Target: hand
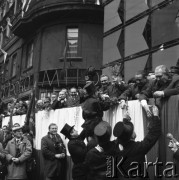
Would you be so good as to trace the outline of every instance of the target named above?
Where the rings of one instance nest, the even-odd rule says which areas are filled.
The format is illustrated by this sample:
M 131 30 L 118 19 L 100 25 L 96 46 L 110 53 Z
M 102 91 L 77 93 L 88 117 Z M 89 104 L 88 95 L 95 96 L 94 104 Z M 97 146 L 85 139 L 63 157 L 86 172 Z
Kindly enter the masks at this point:
M 142 106 L 145 110 L 147 114 L 147 117 L 152 117 L 152 114 L 150 110 L 146 100 L 142 100 L 141 103 Z
M 178 148 L 176 144 L 177 143 L 175 143 L 171 140 L 169 143 L 168 147 L 171 148 L 172 151 L 175 152 L 179 149 Z
M 164 91 L 157 91 L 153 93 L 153 95 L 155 98 L 158 97 L 164 97 Z
M 154 116 L 159 116 L 159 111 L 157 107 L 158 106 L 153 105 L 152 107 L 152 111 Z
M 131 121 L 131 118 L 128 111 L 126 109 L 123 115 L 123 119 L 124 118 L 128 120 Z
M 19 163 L 19 159 L 17 158 L 12 158 L 12 161 L 15 163 Z
M 121 109 L 125 109 L 125 107 L 127 107 L 125 100 L 121 100 L 120 103 L 120 105 Z
M 59 154 L 57 154 L 54 156 L 58 159 L 64 158 L 65 156 L 65 154 L 63 153 Z

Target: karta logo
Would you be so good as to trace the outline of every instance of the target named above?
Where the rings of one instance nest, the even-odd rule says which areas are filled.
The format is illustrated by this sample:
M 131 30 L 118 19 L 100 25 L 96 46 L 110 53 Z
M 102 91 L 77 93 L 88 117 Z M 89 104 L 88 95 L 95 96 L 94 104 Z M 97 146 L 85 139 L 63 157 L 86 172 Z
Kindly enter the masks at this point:
M 158 157 L 157 157 L 155 162 L 143 162 L 142 164 L 138 162 L 132 161 L 134 162 L 130 162 L 129 159 L 122 157 L 118 158 L 120 157 L 115 158 L 111 156 L 110 155 L 107 159 L 106 163 L 107 165 L 106 177 L 111 178 L 125 177 L 126 178 L 135 178 L 137 177 L 148 178 L 149 176 L 148 172 L 149 168 L 154 172 L 155 177 L 159 178 L 164 177 L 169 178 L 173 177 L 177 177 L 179 176 L 176 172 L 176 164 L 173 162 L 168 162 L 164 163 L 159 161 Z

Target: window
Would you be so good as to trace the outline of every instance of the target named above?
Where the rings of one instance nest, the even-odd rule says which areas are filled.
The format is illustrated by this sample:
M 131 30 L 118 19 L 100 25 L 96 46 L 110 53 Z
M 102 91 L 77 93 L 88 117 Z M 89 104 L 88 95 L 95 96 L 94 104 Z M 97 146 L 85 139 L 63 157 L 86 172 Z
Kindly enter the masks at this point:
M 14 54 L 12 57 L 12 72 L 11 70 L 12 74 L 12 78 L 13 77 L 17 74 L 16 73 L 17 59 L 17 54 Z
M 78 38 L 79 32 L 78 28 L 67 28 L 67 57 L 77 57 L 78 51 Z
M 27 46 L 27 55 L 26 64 L 26 68 L 32 67 L 33 59 L 33 49 L 34 49 L 33 45 L 34 47 L 33 42 L 30 42 Z

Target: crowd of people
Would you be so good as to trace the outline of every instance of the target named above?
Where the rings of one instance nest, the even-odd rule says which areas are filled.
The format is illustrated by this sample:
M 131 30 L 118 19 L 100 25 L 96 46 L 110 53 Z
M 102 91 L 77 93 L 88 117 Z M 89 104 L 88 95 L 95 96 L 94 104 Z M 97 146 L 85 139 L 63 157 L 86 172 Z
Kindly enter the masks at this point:
M 87 73 L 86 84 L 83 88 L 77 88 L 73 87 L 68 90 L 64 88 L 59 91 L 59 93 L 54 92 L 50 97 L 45 97 L 45 99 L 36 101 L 36 111 L 49 110 L 54 110 L 68 107 L 72 107 L 81 105 L 82 109 L 82 115 L 84 122 L 82 125 L 83 130 L 79 135 L 74 127 L 67 124 L 59 131 L 69 139 L 68 145 L 68 149 L 74 164 L 72 170 L 72 174 L 73 180 L 104 180 L 110 177 L 120 179 L 134 177 L 134 171 L 130 171 L 130 166 L 131 162 L 137 162 L 140 164 L 145 162 L 145 155 L 154 145 L 158 139 L 161 133 L 161 123 L 158 110 L 161 106 L 161 100 L 170 96 L 179 94 L 179 66 L 172 66 L 169 70 L 164 64 L 156 67 L 154 72 L 147 73 L 144 71 L 137 71 L 134 77 L 125 83 L 119 74 L 113 74 L 111 83 L 109 77 L 104 74 L 100 76 L 100 85 L 95 85 L 93 81 L 93 77 L 91 72 Z M 33 138 L 29 131 L 29 127 L 25 125 L 22 128 L 17 122 L 10 130 L 7 126 L 3 126 L 0 132 L 0 155 L 1 165 L 5 164 L 7 168 L 7 172 L 3 174 L 2 179 L 6 176 L 6 179 L 26 179 L 31 177 L 27 172 L 27 165 L 29 160 L 33 155 Z M 61 175 L 65 172 L 64 167 L 66 156 L 66 149 L 58 131 L 57 125 L 53 123 L 49 125 L 49 130 L 46 136 L 41 139 L 41 148 L 44 161 L 46 180 L 54 180 L 66 177 Z M 128 100 L 138 100 L 139 100 L 147 115 L 150 119 L 148 127 L 148 133 L 142 142 L 135 142 L 136 135 L 134 131 L 134 127 L 127 112 L 128 104 Z M 113 135 L 117 138 L 113 141 L 110 141 L 112 130 L 111 126 L 103 120 L 103 112 L 118 104 L 125 112 L 122 121 L 117 122 L 113 130 Z M 4 110 L 2 100 L 0 103 L 0 112 L 2 116 L 15 115 L 19 115 L 26 114 L 30 103 L 19 100 L 13 99 Z M 121 171 L 114 172 L 108 169 L 106 163 L 108 157 L 124 161 L 123 162 Z M 174 157 L 179 160 L 179 151 L 177 142 L 171 141 L 169 146 L 174 153 Z M 155 98 L 155 105 L 151 106 L 148 105 L 149 98 Z M 142 178 L 143 174 L 140 173 L 140 177 L 136 178 Z M 87 143 L 84 142 L 85 138 Z

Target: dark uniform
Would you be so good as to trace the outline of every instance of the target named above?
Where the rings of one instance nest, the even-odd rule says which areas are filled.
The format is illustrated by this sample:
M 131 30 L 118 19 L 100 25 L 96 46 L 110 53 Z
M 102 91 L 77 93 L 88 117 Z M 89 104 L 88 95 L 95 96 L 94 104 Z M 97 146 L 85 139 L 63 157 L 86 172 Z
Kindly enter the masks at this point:
M 73 180 L 85 180 L 86 178 L 86 174 L 84 169 L 84 165 L 83 162 L 84 162 L 87 150 L 87 148 L 84 142 L 80 137 L 80 135 L 78 138 L 70 139 L 70 141 L 68 143 L 68 148 L 69 152 L 71 155 L 72 160 L 74 164 L 72 170 L 72 176 Z
M 158 117 L 159 116 L 154 116 L 153 119 L 150 120 L 149 130 L 147 135 L 145 136 L 144 140 L 140 142 L 136 142 L 132 140 L 124 141 L 120 142 L 120 137 L 119 139 L 120 145 L 121 143 L 123 147 L 123 151 L 118 148 L 117 158 L 118 157 L 121 161 L 123 157 L 123 159 L 122 163 L 120 165 L 120 169 L 122 169 L 122 173 L 120 172 L 118 173 L 118 177 L 120 180 L 127 179 L 143 179 L 144 174 L 142 174 L 145 160 L 145 156 L 150 150 L 154 145 L 158 139 L 161 133 L 161 122 Z M 135 166 L 136 168 L 136 163 L 139 167 L 139 176 L 141 173 L 141 177 L 134 178 L 135 174 L 136 176 L 136 171 L 134 171 L 130 173 L 130 169 L 134 168 L 135 167 L 131 165 L 132 162 L 136 162 Z M 119 132 L 119 129 L 115 129 L 115 126 L 114 129 L 113 133 Z M 123 135 L 123 138 L 125 138 L 125 132 Z
M 116 149 L 116 145 L 115 141 L 110 141 L 111 134 L 112 130 L 110 124 L 104 121 L 102 121 L 96 126 L 94 130 L 94 134 L 96 135 L 98 141 L 98 145 L 90 150 L 87 154 L 84 163 L 87 175 L 87 180 L 106 180 L 109 178 L 107 177 L 112 177 L 112 169 L 108 169 L 108 165 L 111 166 L 110 162 L 107 165 L 108 158 L 110 159 L 109 161 L 113 160 L 112 159 L 115 155 Z

